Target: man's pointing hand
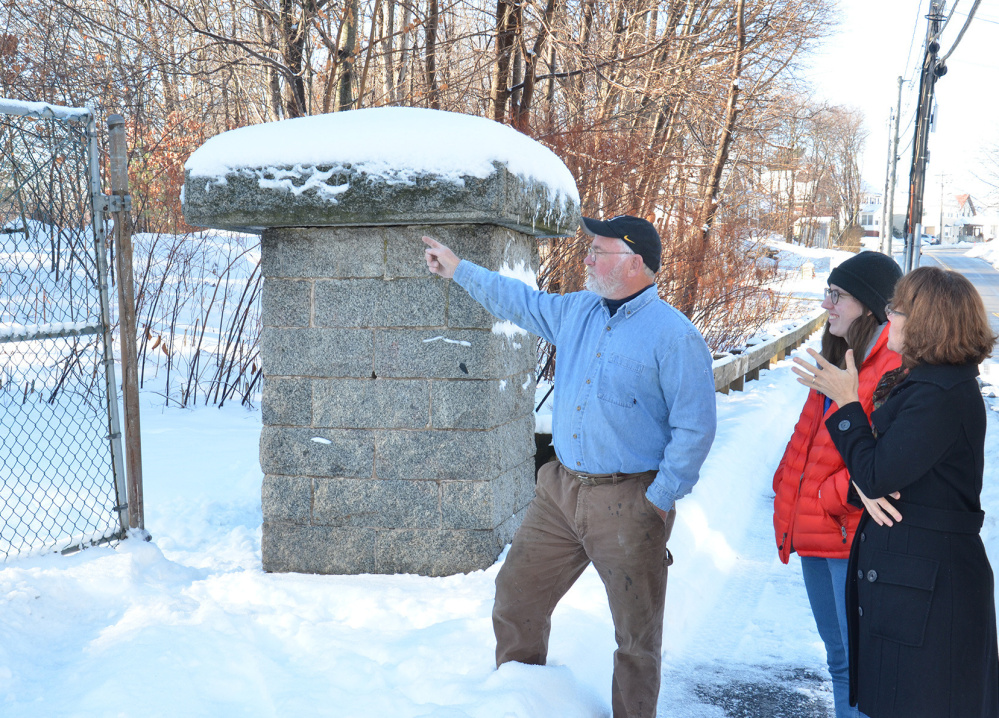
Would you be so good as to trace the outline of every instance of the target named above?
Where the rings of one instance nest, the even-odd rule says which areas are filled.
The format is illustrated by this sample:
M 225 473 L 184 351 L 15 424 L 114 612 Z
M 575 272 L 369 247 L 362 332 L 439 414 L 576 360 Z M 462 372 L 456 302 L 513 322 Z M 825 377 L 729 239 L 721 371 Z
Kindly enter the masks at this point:
M 440 276 L 448 279 L 452 278 L 460 260 L 449 248 L 430 237 L 423 235 L 422 240 L 428 246 L 425 250 L 425 255 L 428 268 L 431 272 Z

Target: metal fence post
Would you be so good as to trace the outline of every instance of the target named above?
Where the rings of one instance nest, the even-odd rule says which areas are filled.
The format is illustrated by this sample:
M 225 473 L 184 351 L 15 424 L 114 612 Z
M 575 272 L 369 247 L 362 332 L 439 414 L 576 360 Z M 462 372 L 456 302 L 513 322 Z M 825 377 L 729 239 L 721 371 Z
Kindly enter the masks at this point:
M 144 530 L 144 513 L 141 450 L 140 411 L 139 404 L 133 266 L 133 250 L 131 238 L 130 197 L 128 187 L 128 162 L 124 117 L 114 114 L 108 117 L 109 147 L 109 174 L 113 200 L 114 228 L 113 237 L 115 245 L 121 351 L 125 452 L 129 501 L 129 527 Z
M 100 175 L 99 148 L 95 118 L 91 113 L 87 121 L 89 179 L 98 286 L 100 298 L 104 347 L 105 380 L 107 385 L 109 437 L 118 503 L 117 510 L 123 533 L 128 529 L 128 501 L 122 449 L 115 374 L 107 282 L 106 233 L 104 218 L 105 197 L 102 190 Z

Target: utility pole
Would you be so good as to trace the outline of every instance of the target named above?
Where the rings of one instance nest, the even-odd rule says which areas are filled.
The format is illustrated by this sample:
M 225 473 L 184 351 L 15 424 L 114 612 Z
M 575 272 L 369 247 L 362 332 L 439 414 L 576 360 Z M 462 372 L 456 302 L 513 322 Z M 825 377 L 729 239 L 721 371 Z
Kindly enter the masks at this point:
M 890 228 L 886 221 L 886 217 L 888 202 L 888 195 L 891 178 L 891 173 L 893 165 L 893 156 L 891 139 L 889 139 L 886 169 L 885 186 L 882 198 L 882 206 L 880 240 L 880 252 L 890 254 L 890 249 L 885 249 L 891 242 Z M 891 134 L 890 130 L 893 123 L 893 118 L 894 108 L 892 108 L 889 120 L 889 138 Z
M 939 243 L 943 245 L 944 207 L 944 174 L 940 173 L 940 203 L 939 218 L 938 235 Z
M 891 161 L 890 178 L 886 194 L 888 227 L 887 234 L 887 239 L 884 250 L 890 257 L 893 253 L 894 205 L 894 198 L 897 174 L 899 134 L 903 77 L 899 76 L 897 80 L 898 86 L 898 96 L 894 119 L 893 137 L 891 147 Z
M 937 37 L 940 31 L 940 23 L 943 19 L 943 4 L 937 0 L 931 2 L 924 58 L 921 74 L 912 159 L 910 170 L 908 205 L 904 231 L 906 242 L 905 260 L 903 269 L 906 273 L 919 265 L 919 254 L 922 229 L 923 199 L 928 152 L 927 145 L 932 111 L 935 81 L 946 73 L 946 66 L 936 58 L 940 47 Z

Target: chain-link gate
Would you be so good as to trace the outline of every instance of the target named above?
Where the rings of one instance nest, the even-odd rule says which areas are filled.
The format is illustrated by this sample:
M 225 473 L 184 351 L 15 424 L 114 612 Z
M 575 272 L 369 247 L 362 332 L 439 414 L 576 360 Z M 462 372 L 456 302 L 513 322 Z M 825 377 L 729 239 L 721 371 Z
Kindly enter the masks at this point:
M 119 539 L 128 525 L 108 306 L 104 214 L 108 200 L 101 190 L 95 122 L 89 111 L 0 99 L 0 560 L 27 553 L 55 551 Z

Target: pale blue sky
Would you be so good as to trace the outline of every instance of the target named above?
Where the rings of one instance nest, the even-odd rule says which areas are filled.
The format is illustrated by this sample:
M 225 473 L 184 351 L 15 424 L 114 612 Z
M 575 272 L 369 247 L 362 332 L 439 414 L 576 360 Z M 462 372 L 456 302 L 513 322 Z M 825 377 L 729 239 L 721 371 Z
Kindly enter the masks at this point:
M 856 107 L 864 112 L 869 133 L 863 166 L 864 179 L 880 191 L 884 185 L 889 136 L 889 114 L 897 99 L 897 77 L 903 75 L 902 124 L 900 128 L 899 196 L 904 196 L 911 159 L 912 119 L 914 113 L 930 0 L 839 0 L 841 24 L 812 59 L 809 76 L 818 99 Z M 983 174 L 978 165 L 981 147 L 999 141 L 999 2 L 983 0 L 971 25 L 947 62 L 948 73 L 936 83 L 937 127 L 930 137 L 930 186 L 939 186 L 941 172 L 949 179 L 954 193 L 969 192 L 981 199 L 986 191 L 973 174 Z M 946 53 L 953 45 L 975 0 L 958 0 L 955 12 L 941 37 L 941 54 Z M 948 14 L 954 2 L 948 0 L 944 13 Z

